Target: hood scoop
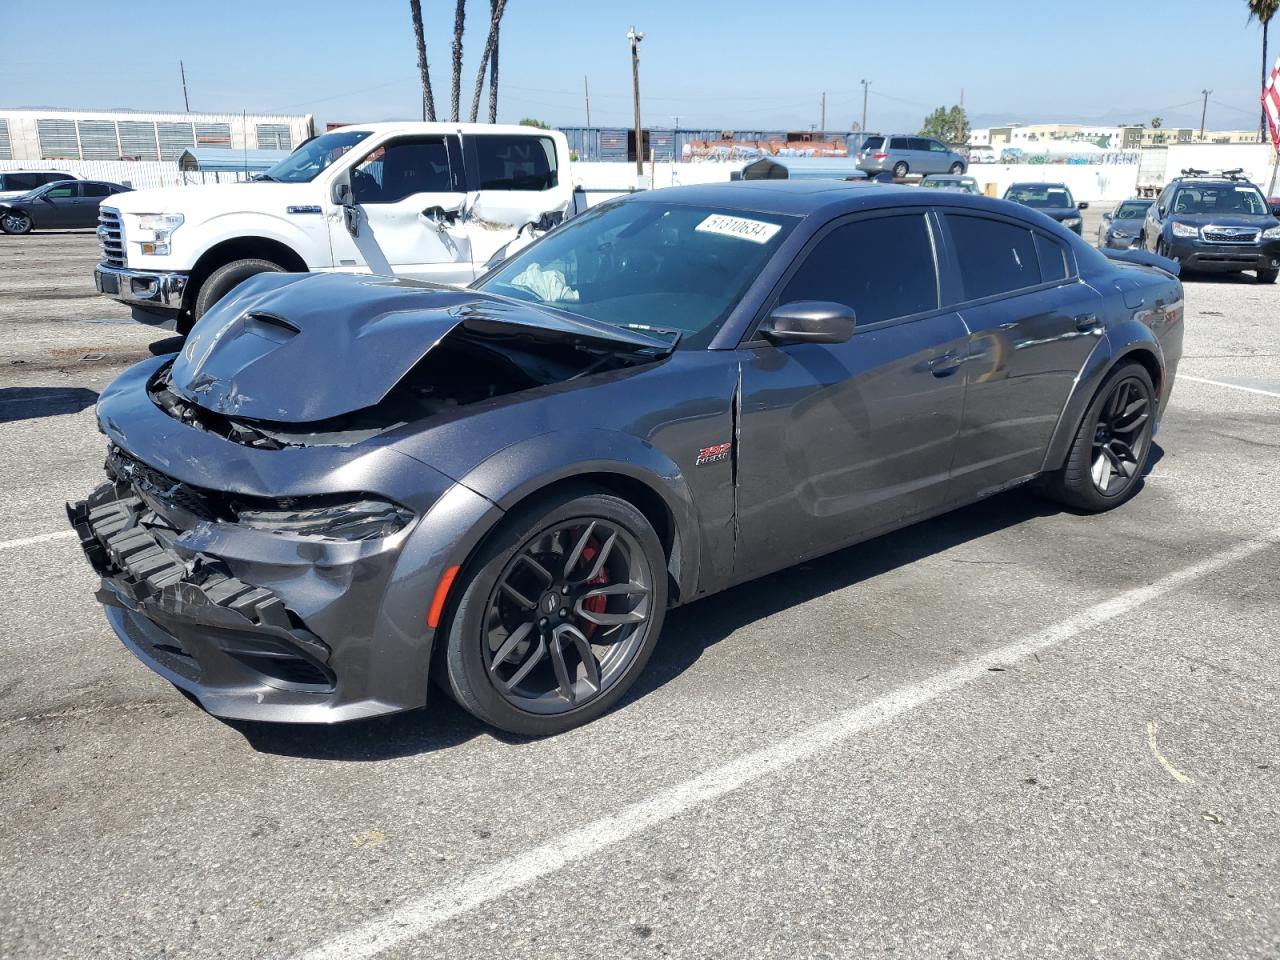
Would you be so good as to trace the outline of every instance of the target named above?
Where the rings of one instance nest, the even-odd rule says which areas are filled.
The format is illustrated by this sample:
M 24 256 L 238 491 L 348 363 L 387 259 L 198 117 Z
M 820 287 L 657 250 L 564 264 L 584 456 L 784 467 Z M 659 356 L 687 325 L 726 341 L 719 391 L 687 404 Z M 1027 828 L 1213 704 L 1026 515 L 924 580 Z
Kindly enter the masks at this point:
M 516 336 L 615 351 L 666 353 L 671 347 L 663 341 L 609 325 L 478 292 L 400 280 L 338 274 L 267 274 L 252 277 L 221 301 L 196 324 L 172 367 L 170 389 L 191 403 L 225 416 L 281 423 L 308 423 L 327 420 L 377 405 L 411 369 L 456 328 L 482 336 Z

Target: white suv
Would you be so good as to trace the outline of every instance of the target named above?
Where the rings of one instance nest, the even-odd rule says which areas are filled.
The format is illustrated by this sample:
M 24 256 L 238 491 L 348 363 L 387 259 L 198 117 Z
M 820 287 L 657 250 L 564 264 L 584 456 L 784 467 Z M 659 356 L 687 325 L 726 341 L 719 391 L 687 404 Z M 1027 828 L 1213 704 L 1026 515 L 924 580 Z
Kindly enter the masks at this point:
M 98 290 L 134 307 L 135 318 L 151 324 L 173 320 L 183 332 L 214 303 L 249 276 L 268 271 L 333 271 L 396 276 L 463 285 L 483 271 L 489 258 L 519 235 L 548 229 L 573 210 L 567 143 L 563 133 L 524 126 L 429 123 L 378 123 L 343 127 L 313 138 L 252 182 L 144 190 L 112 197 L 101 208 L 99 230 L 103 259 L 94 272 Z

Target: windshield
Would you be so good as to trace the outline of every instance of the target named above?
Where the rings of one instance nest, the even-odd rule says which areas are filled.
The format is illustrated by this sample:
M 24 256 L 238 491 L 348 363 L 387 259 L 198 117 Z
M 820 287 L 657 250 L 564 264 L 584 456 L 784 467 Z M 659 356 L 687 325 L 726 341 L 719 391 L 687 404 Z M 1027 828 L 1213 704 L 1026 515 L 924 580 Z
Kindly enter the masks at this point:
M 1062 186 L 1026 185 L 1011 187 L 1004 197 L 1035 209 L 1070 208 L 1076 206 L 1068 189 Z
M 1143 219 L 1152 201 L 1129 201 L 1119 205 L 1114 215 L 1114 219 Z
M 337 130 L 317 137 L 305 143 L 287 157 L 266 171 L 261 177 L 279 182 L 294 183 L 310 182 L 322 171 L 358 143 L 371 135 L 369 131 Z
M 681 349 L 704 348 L 794 225 L 797 218 L 643 200 L 600 205 L 565 224 L 476 283 L 476 288 L 524 301 L 542 304 L 618 326 L 681 333 Z
M 1256 187 L 1230 184 L 1204 184 L 1191 187 L 1185 187 L 1179 190 L 1173 204 L 1173 213 L 1203 214 L 1268 215 L 1269 211 L 1260 191 Z

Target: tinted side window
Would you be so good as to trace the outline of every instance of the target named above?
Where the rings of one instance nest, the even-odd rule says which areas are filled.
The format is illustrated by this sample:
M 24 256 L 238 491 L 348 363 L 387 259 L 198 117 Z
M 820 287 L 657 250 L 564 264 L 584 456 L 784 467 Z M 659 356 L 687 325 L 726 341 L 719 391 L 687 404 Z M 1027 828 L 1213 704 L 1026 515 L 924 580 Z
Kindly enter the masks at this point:
M 44 196 L 51 199 L 61 199 L 72 198 L 77 195 L 76 184 L 64 184 L 51 187 L 45 192 Z
M 99 198 L 108 196 L 116 192 L 105 184 L 99 183 L 86 183 L 82 185 L 83 187 L 83 194 L 87 197 Z
M 48 182 L 38 174 L 15 174 L 4 174 L 4 189 L 9 190 L 31 190 Z
M 1001 221 L 949 213 L 946 217 L 956 251 L 963 281 L 966 299 L 977 299 L 1034 286 L 1042 282 L 1032 232 L 1027 228 Z
M 41 175 L 41 183 L 48 183 L 71 179 L 73 179 L 65 173 L 57 172 L 49 172 Z
M 938 306 L 936 269 L 932 245 L 923 214 L 855 221 L 833 229 L 812 249 L 787 284 L 778 302 L 787 303 L 804 300 L 834 301 L 854 308 L 860 326 L 934 309 Z
M 1034 233 L 1034 239 L 1041 275 L 1042 282 L 1053 282 L 1066 279 L 1068 273 L 1066 257 L 1066 251 L 1060 243 L 1040 233 Z
M 928 148 L 933 152 L 939 152 L 944 153 L 949 152 L 947 146 L 936 140 L 927 140 Z
M 447 148 L 442 138 L 398 141 L 377 149 L 354 167 L 352 174 L 353 199 L 359 203 L 393 203 L 419 193 L 452 192 Z
M 554 140 L 549 137 L 538 137 L 510 135 L 480 136 L 469 138 L 471 148 L 476 152 L 481 190 L 541 191 L 558 186 L 558 167 Z
M 922 138 L 914 137 L 910 139 L 910 149 L 920 151 L 929 151 L 929 140 Z
M 889 146 L 889 150 L 906 150 L 911 149 L 909 138 L 904 138 L 896 137 L 890 139 Z

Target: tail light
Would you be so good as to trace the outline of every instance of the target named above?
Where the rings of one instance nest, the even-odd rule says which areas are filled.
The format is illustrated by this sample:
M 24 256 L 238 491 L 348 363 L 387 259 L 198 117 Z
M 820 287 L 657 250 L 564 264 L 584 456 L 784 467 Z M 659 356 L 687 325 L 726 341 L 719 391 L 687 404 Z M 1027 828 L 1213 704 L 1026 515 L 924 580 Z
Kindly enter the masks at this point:
M 882 160 L 887 159 L 888 153 L 881 152 L 873 154 L 873 159 L 878 160 Z

